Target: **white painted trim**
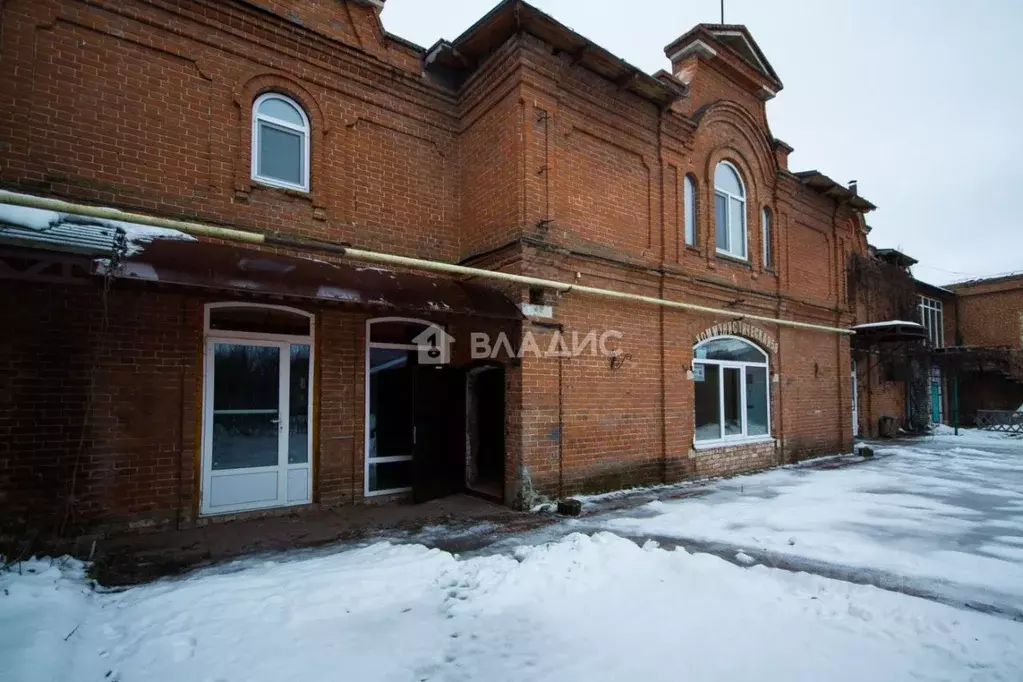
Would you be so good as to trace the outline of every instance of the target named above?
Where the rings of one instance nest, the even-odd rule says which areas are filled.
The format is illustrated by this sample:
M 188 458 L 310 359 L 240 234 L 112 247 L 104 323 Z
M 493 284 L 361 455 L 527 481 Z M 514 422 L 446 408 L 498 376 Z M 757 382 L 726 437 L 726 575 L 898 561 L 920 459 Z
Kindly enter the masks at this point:
M 772 436 L 768 435 L 748 438 L 730 438 L 712 441 L 694 441 L 692 446 L 695 451 L 702 451 L 730 448 L 756 444 L 775 443 L 776 439 Z
M 311 127 L 309 119 L 303 107 L 292 98 L 277 92 L 268 92 L 256 98 L 251 109 L 252 132 L 251 139 L 251 177 L 253 181 L 269 186 L 306 192 L 310 191 L 310 147 Z M 302 183 L 292 183 L 259 174 L 259 132 L 261 123 L 300 135 L 302 139 Z M 305 124 L 301 126 L 264 114 L 260 114 L 258 110 L 261 103 L 271 99 L 278 99 L 296 108 Z
M 712 58 L 717 56 L 718 52 L 706 42 L 701 40 L 696 40 L 681 48 L 670 56 L 670 61 L 673 62 L 693 54 L 707 58 Z
M 300 309 L 282 305 L 266 304 L 246 302 L 221 301 L 206 304 L 204 308 L 204 336 L 209 337 L 222 337 L 236 339 L 240 339 L 286 341 L 300 343 L 307 342 L 311 344 L 315 334 L 315 314 Z M 310 331 L 308 335 L 294 335 L 226 330 L 215 330 L 210 328 L 211 316 L 211 310 L 222 308 L 240 308 L 269 309 L 281 311 L 308 318 Z
M 380 457 L 372 459 L 371 462 L 377 464 L 395 463 L 398 462 L 411 461 L 415 458 L 411 455 L 406 456 L 394 456 Z
M 413 487 L 406 487 L 404 488 L 397 488 L 365 493 L 364 497 L 379 497 L 381 496 L 408 493 L 413 491 Z
M 698 208 L 697 201 L 698 186 L 694 176 L 690 173 L 685 173 L 683 177 L 683 222 L 684 232 L 683 241 L 688 246 L 696 246 L 697 242 L 697 212 Z
M 758 56 L 757 51 L 748 39 L 746 35 L 739 31 L 719 30 L 711 29 L 712 35 L 718 36 L 739 37 L 746 45 L 750 53 L 765 74 L 770 72 L 763 60 Z

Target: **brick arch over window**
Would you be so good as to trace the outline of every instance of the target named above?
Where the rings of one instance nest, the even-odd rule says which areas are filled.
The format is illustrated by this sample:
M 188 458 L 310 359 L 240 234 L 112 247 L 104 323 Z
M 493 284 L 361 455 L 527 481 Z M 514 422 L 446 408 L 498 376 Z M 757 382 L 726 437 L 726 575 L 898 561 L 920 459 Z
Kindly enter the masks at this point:
M 722 100 L 704 107 L 695 114 L 697 128 L 693 138 L 694 170 L 700 183 L 699 202 L 699 239 L 709 246 L 715 241 L 714 191 L 714 174 L 719 162 L 728 160 L 738 171 L 747 192 L 747 259 L 750 267 L 758 271 L 762 268 L 761 259 L 749 254 L 758 254 L 762 249 L 760 230 L 753 227 L 759 223 L 758 206 L 768 205 L 773 207 L 778 168 L 777 161 L 770 143 L 771 135 L 765 125 L 736 103 Z M 704 257 L 711 262 L 716 256 L 716 248 L 706 248 Z
M 700 110 L 695 116 L 698 126 L 696 134 L 697 138 L 709 133 L 714 129 L 724 129 L 726 133 L 720 138 L 731 141 L 732 146 L 742 147 L 752 165 L 756 165 L 757 181 L 762 179 L 772 186 L 778 166 L 771 143 L 770 131 L 764 129 L 758 121 L 739 105 L 729 101 L 718 101 Z
M 308 196 L 314 208 L 322 208 L 326 206 L 324 174 L 328 149 L 330 128 L 317 99 L 304 87 L 284 74 L 273 72 L 260 72 L 241 81 L 234 90 L 234 101 L 236 108 L 238 132 L 234 157 L 234 190 L 248 195 L 256 185 L 251 176 L 252 147 L 252 107 L 257 98 L 265 94 L 275 92 L 287 96 L 301 106 L 309 120 L 310 127 L 309 138 L 310 155 L 309 164 L 309 188 Z

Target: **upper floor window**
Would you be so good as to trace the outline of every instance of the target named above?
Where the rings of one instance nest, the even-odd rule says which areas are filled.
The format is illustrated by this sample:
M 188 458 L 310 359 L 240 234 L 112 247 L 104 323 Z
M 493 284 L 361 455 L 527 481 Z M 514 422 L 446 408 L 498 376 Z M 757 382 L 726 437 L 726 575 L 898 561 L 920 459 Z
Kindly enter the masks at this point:
M 309 147 L 310 127 L 308 118 L 302 108 L 291 99 L 276 93 L 268 93 L 257 98 L 253 106 L 252 177 L 258 182 L 273 186 L 304 191 L 309 191 Z
M 939 300 L 921 296 L 919 305 L 921 317 L 921 323 L 926 329 L 929 341 L 934 347 L 939 348 L 944 346 L 943 303 Z
M 696 187 L 695 182 L 691 175 L 687 174 L 684 178 L 684 213 L 685 243 L 688 245 L 695 245 L 696 241 L 696 214 L 697 210 L 696 201 Z
M 773 238 L 772 229 L 771 214 L 768 208 L 762 209 L 762 228 L 763 250 L 763 262 L 764 268 L 769 269 L 773 268 L 772 236 Z
M 735 167 L 727 161 L 722 161 L 717 166 L 715 173 L 715 212 L 717 252 L 743 259 L 747 259 L 746 202 L 746 192 L 739 174 Z

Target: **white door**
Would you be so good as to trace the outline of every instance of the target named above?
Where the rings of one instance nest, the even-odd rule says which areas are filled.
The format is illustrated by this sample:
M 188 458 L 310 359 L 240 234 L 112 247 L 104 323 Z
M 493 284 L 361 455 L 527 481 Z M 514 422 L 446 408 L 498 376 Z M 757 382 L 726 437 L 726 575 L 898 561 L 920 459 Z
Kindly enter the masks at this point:
M 217 514 L 307 503 L 311 500 L 310 432 L 311 412 L 311 344 L 243 338 L 209 338 L 206 343 L 203 448 L 203 481 L 201 510 L 203 514 Z

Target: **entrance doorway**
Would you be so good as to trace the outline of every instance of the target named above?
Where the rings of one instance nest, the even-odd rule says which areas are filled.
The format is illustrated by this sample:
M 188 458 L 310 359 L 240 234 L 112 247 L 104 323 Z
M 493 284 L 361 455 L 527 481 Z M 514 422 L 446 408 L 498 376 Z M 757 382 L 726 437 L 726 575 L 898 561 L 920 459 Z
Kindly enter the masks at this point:
M 464 489 L 464 456 L 466 445 L 465 373 L 449 365 L 444 330 L 428 322 L 402 318 L 382 318 L 368 322 L 365 476 L 364 494 L 368 497 L 411 492 L 414 500 L 421 502 L 455 493 Z M 440 340 L 439 344 L 425 349 L 417 341 L 427 337 Z
M 497 501 L 504 500 L 505 421 L 505 374 L 503 365 L 492 364 L 470 368 L 467 373 L 466 399 L 467 403 L 467 441 L 465 474 L 467 489 Z
M 312 315 L 283 307 L 232 303 L 209 305 L 206 311 L 206 328 L 203 413 L 201 514 L 209 515 L 310 503 L 312 484 L 311 450 L 312 362 Z
M 944 394 L 941 368 L 937 365 L 932 365 L 930 372 L 931 421 L 935 424 L 940 424 L 944 422 L 944 413 L 943 406 Z

